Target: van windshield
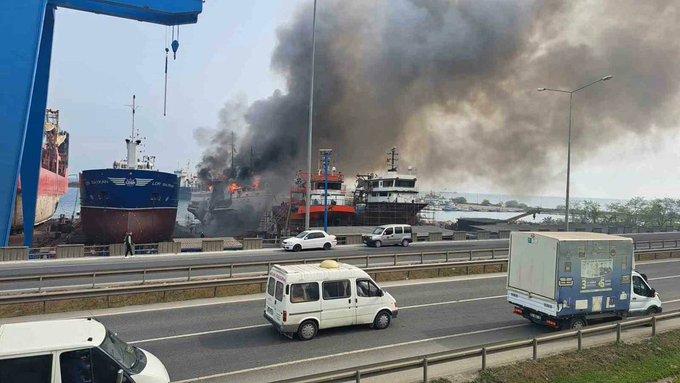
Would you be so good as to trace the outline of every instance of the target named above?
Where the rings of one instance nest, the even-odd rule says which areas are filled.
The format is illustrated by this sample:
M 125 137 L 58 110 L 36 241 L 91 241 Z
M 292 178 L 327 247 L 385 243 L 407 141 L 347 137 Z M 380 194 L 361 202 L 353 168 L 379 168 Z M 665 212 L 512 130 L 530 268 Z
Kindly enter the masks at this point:
M 381 234 L 383 232 L 384 228 L 382 227 L 378 227 L 371 233 L 374 234 Z
M 302 232 L 296 236 L 296 238 L 300 238 L 301 239 L 305 237 L 309 232 L 308 231 L 304 231 Z
M 123 367 L 135 373 L 141 372 L 144 368 L 146 364 L 146 358 L 141 350 L 124 342 L 111 332 L 107 330 L 107 333 L 100 347 L 106 353 Z

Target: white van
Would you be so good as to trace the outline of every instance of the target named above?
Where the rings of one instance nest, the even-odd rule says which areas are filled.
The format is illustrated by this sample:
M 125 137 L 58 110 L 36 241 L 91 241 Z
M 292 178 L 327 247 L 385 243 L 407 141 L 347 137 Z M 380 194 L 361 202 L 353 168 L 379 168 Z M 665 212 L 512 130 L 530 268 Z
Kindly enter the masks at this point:
M 302 340 L 312 339 L 320 329 L 351 325 L 368 324 L 377 329 L 385 329 L 390 325 L 391 319 L 397 317 L 398 311 L 395 299 L 388 293 L 379 288 L 366 272 L 357 267 L 327 259 L 320 264 L 274 265 L 270 271 L 267 288 L 264 316 L 278 331 L 288 336 L 295 334 Z
M 170 381 L 168 373 L 161 361 L 149 352 L 127 344 L 96 320 L 88 318 L 4 324 L 0 326 L 0 383 L 85 383 L 89 382 L 126 383 L 166 383 Z
M 370 235 L 364 237 L 363 239 L 367 246 L 380 247 L 390 245 L 400 245 L 406 247 L 413 241 L 412 236 L 412 228 L 410 225 L 398 224 L 382 225 L 375 228 Z

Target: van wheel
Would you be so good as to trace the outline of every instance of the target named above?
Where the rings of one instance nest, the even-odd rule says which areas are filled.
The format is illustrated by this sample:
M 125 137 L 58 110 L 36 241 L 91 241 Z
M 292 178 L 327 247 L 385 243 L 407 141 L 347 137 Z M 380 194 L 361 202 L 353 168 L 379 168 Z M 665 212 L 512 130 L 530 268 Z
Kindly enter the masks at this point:
M 658 313 L 658 309 L 655 307 L 651 307 L 646 310 L 645 315 L 648 316 Z
M 293 249 L 294 252 L 298 252 L 301 251 L 302 248 L 301 245 L 298 244 L 294 246 Z
M 317 323 L 311 320 L 307 320 L 300 325 L 297 332 L 299 339 L 305 341 L 310 340 L 315 337 L 318 331 Z
M 391 320 L 391 315 L 388 311 L 384 310 L 384 311 L 379 312 L 376 316 L 373 323 L 373 328 L 381 330 L 386 328 L 390 326 Z
M 323 249 L 325 250 L 329 250 L 331 249 L 331 245 L 330 243 L 326 243 L 323 245 Z
M 585 319 L 581 318 L 572 318 L 568 323 L 569 329 L 579 330 L 585 327 L 586 327 L 586 323 Z
M 402 240 L 401 245 L 404 247 L 408 247 L 409 245 L 409 241 L 407 239 L 403 239 L 405 240 Z
M 381 241 L 375 241 L 374 245 L 376 248 L 380 248 L 381 246 Z

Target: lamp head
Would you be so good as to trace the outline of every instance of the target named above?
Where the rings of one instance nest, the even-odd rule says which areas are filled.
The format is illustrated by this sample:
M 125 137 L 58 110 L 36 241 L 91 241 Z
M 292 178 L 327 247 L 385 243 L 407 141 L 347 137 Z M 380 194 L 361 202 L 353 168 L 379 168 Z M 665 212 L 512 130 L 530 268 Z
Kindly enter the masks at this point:
M 612 75 L 608 75 L 603 77 L 602 77 L 601 81 L 606 81 L 612 79 L 613 77 Z

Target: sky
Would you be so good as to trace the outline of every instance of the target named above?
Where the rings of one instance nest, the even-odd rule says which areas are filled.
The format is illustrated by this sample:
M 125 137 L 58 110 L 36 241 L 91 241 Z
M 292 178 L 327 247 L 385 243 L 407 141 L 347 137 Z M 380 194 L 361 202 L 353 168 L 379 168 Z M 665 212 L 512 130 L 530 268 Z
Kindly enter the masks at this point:
M 277 30 L 300 20 L 302 11 L 309 9 L 312 0 L 267 1 L 227 1 L 207 0 L 197 24 L 180 27 L 180 45 L 176 60 L 171 59 L 168 72 L 168 115 L 163 117 L 163 70 L 167 29 L 162 26 L 62 9 L 57 10 L 48 107 L 61 110 L 61 127 L 71 132 L 70 173 L 93 168 L 108 167 L 125 156 L 124 140 L 130 133 L 130 111 L 127 105 L 135 93 L 139 106 L 136 123 L 144 140 L 146 154 L 156 155 L 158 169 L 171 172 L 191 161 L 193 166 L 201 160 L 205 147 L 196 142 L 193 132 L 200 127 L 214 129 L 218 124 L 218 116 L 226 102 L 244 98 L 249 103 L 268 97 L 278 88 L 286 93 L 287 79 L 271 65 L 277 43 Z M 614 79 L 574 96 L 574 134 L 571 181 L 571 196 L 600 198 L 663 197 L 677 198 L 680 175 L 680 155 L 676 149 L 680 134 L 677 125 L 660 129 L 650 126 L 641 135 L 622 130 L 612 137 L 582 134 L 584 114 L 595 96 L 606 101 L 609 92 L 635 92 L 641 89 L 621 89 L 627 79 L 613 71 Z M 496 193 L 513 193 L 521 183 L 523 193 L 535 195 L 563 195 L 566 173 L 567 98 L 558 94 L 536 93 L 535 88 L 545 86 L 578 86 L 591 81 L 595 72 L 618 67 L 612 62 L 609 66 L 570 71 L 568 80 L 546 76 L 544 83 L 521 82 L 527 89 L 518 93 L 536 103 L 552 98 L 541 107 L 558 109 L 545 123 L 556 130 L 563 123 L 563 145 L 553 142 L 550 153 L 550 171 L 515 175 L 511 186 L 483 172 L 458 174 L 430 169 L 426 177 L 418 176 L 421 190 L 432 188 L 460 191 Z M 587 10 L 576 9 L 582 17 L 575 27 L 565 29 L 565 41 L 588 29 Z M 446 136 L 447 130 L 432 133 L 433 141 Z M 417 148 L 410 147 L 411 157 L 418 158 Z M 586 140 L 606 140 L 596 146 Z M 305 137 L 299 137 L 300 146 L 306 145 Z M 416 160 L 410 159 L 417 169 L 421 166 Z M 420 134 L 429 135 L 426 128 Z

